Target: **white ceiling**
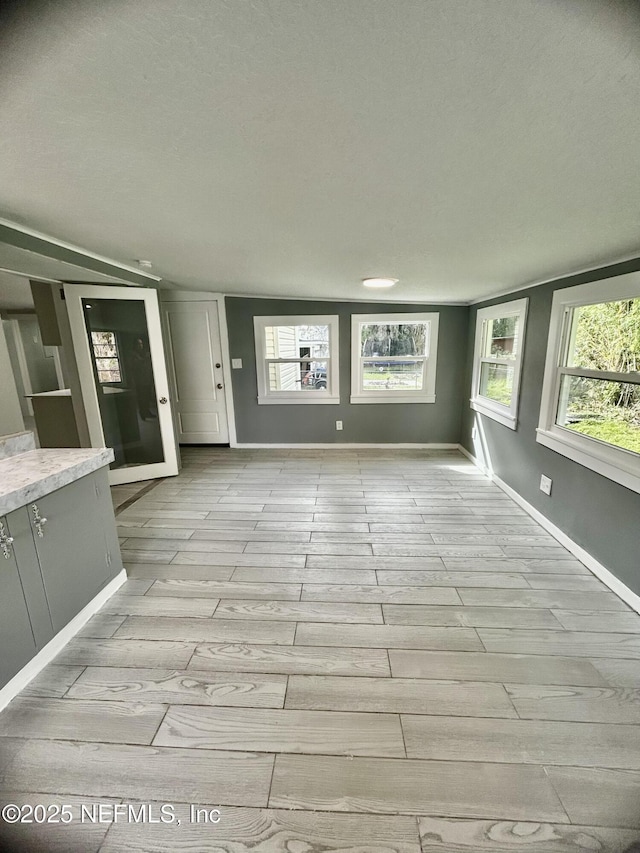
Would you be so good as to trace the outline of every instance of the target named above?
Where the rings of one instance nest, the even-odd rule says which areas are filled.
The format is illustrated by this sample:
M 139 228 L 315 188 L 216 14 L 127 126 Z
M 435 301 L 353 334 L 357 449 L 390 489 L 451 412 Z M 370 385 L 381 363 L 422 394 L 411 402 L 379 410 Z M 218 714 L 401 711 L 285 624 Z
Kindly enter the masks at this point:
M 389 275 L 400 279 L 392 298 L 421 301 L 467 300 L 640 253 L 640 5 L 606 0 L 250 0 L 59 0 L 55 3 L 12 4 L 14 19 L 4 21 L 0 52 L 0 215 L 123 262 L 149 257 L 154 272 L 187 288 L 249 294 L 368 298 L 359 281 L 364 276 Z

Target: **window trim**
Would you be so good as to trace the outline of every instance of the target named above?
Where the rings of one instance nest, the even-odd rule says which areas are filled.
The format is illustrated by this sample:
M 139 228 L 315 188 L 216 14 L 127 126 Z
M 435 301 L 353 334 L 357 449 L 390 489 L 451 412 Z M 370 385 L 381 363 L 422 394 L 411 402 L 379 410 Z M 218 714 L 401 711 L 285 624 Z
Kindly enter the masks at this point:
M 351 314 L 352 363 L 351 368 L 351 404 L 406 403 L 422 404 L 435 403 L 439 318 L 439 312 L 418 313 L 414 312 L 398 313 Z M 364 360 L 360 353 L 360 324 L 382 324 L 386 322 L 393 324 L 426 322 L 430 324 L 429 333 L 429 352 L 423 357 L 425 362 L 423 389 L 419 391 L 409 391 L 401 392 L 389 390 L 374 392 L 361 391 L 362 365 Z M 388 360 L 414 358 L 406 356 L 384 358 Z
M 472 382 L 472 391 L 470 401 L 471 409 L 492 419 L 513 430 L 517 429 L 520 388 L 529 298 L 525 298 L 490 306 L 477 311 L 476 322 Z M 486 321 L 509 316 L 518 316 L 521 333 L 518 339 L 519 345 L 515 360 L 498 359 L 481 355 L 484 342 L 483 337 L 483 326 Z M 482 362 L 498 363 L 507 362 L 514 367 L 514 373 L 511 404 L 508 406 L 482 396 L 479 391 Z
M 554 451 L 640 494 L 640 456 L 623 448 L 618 448 L 594 438 L 563 428 L 555 423 L 557 408 L 559 404 L 560 388 L 563 373 L 567 370 L 562 363 L 567 341 L 571 311 L 578 306 L 628 299 L 640 298 L 640 273 L 636 272 L 555 291 L 553 298 L 541 401 L 539 425 L 536 431 L 536 441 Z
M 303 315 L 265 316 L 254 316 L 254 331 L 257 385 L 258 391 L 257 400 L 259 405 L 293 405 L 308 404 L 312 405 L 327 404 L 340 404 L 339 383 L 339 315 Z M 270 363 L 301 363 L 310 359 L 300 358 L 267 359 L 265 329 L 269 326 L 295 326 L 297 325 L 327 325 L 329 329 L 329 356 L 324 359 L 328 362 L 327 376 L 329 383 L 327 393 L 313 389 L 289 391 L 269 391 L 268 368 Z

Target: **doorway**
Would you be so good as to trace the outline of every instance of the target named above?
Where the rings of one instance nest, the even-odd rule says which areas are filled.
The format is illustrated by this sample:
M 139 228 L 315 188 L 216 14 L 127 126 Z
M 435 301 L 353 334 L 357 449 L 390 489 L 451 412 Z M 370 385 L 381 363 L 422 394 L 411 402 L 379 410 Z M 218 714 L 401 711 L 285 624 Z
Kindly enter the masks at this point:
M 200 299 L 189 301 L 164 301 L 162 310 L 169 363 L 169 374 L 177 421 L 176 426 L 178 439 L 181 444 L 227 444 L 229 440 L 229 428 L 225 386 L 225 373 L 222 353 L 219 311 L 217 301 Z

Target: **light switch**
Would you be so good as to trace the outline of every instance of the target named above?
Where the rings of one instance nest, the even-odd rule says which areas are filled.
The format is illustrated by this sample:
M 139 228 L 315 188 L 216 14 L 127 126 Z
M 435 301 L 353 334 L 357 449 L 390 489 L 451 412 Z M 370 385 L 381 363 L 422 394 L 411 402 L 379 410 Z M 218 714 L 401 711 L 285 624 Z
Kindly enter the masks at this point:
M 243 364 L 242 363 L 242 359 L 238 358 L 233 358 L 231 364 L 232 362 L 232 368 L 235 369 L 242 369 Z

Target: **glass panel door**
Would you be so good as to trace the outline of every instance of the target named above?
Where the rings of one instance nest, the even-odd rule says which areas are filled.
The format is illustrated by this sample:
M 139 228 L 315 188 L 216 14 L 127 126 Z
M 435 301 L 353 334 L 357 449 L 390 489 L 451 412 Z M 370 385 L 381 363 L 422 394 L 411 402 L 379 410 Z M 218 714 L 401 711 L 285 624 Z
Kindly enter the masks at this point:
M 91 438 L 93 446 L 108 446 L 114 450 L 115 460 L 111 465 L 110 482 L 115 485 L 177 474 L 177 456 L 169 396 L 156 291 L 146 289 L 65 284 L 65 294 Z

